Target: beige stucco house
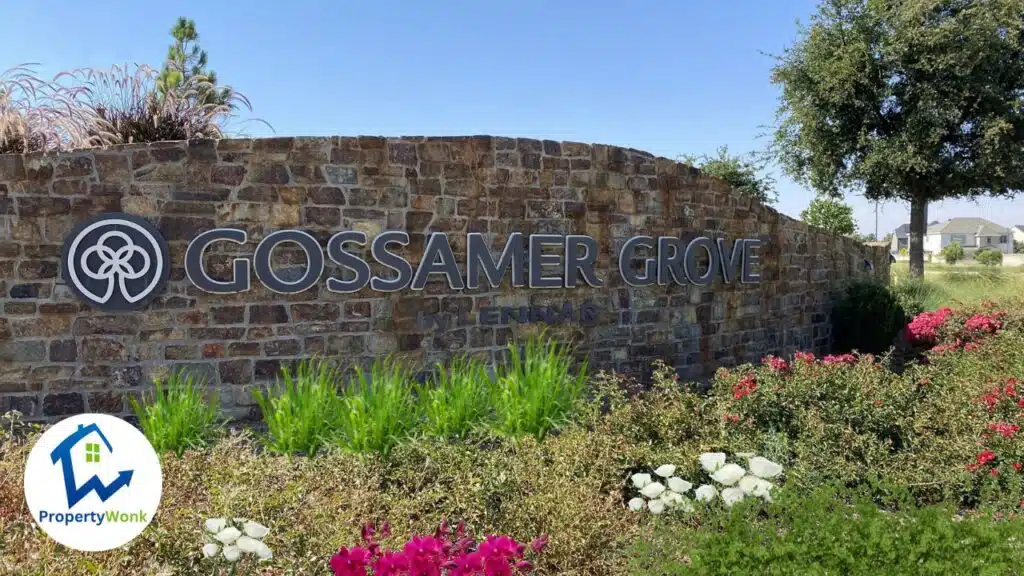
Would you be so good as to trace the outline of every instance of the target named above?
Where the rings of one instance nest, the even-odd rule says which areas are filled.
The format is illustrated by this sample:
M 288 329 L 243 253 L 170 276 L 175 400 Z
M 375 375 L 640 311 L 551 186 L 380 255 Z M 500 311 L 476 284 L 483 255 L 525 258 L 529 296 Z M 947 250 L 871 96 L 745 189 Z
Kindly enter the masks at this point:
M 1013 253 L 1013 242 L 1014 236 L 1013 229 L 999 225 L 981 218 L 961 217 L 930 225 L 927 230 L 924 240 L 924 250 L 933 253 L 938 253 L 946 246 L 954 242 L 958 243 L 964 248 L 965 252 L 972 252 L 982 248 L 994 248 L 1005 254 Z

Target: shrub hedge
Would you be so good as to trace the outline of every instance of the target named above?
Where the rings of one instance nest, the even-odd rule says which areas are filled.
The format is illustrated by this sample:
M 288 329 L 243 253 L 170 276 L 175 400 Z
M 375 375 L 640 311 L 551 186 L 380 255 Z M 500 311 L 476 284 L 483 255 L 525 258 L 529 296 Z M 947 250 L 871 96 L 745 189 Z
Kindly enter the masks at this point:
M 763 363 L 720 370 L 706 393 L 678 381 L 672 368 L 657 365 L 651 390 L 628 397 L 621 377 L 601 373 L 591 378 L 589 398 L 574 401 L 570 420 L 539 440 L 537 435 L 474 434 L 462 441 L 415 434 L 386 453 L 345 451 L 340 443 L 327 443 L 315 457 L 277 456 L 267 452 L 267 444 L 249 432 L 233 432 L 212 445 L 164 456 L 164 500 L 155 520 L 145 534 L 122 549 L 88 556 L 61 548 L 34 529 L 22 497 L 22 466 L 36 432 L 14 435 L 6 425 L 0 444 L 0 572 L 26 574 L 104 573 L 119 574 L 198 573 L 203 521 L 209 517 L 247 517 L 272 528 L 267 543 L 276 553 L 265 574 L 326 573 L 329 555 L 359 541 L 359 527 L 366 521 L 391 523 L 394 546 L 412 533 L 431 533 L 442 520 L 466 522 L 471 535 L 504 534 L 523 542 L 545 532 L 551 539 L 536 568 L 543 574 L 623 574 L 631 571 L 631 552 L 646 545 L 655 570 L 687 557 L 697 573 L 724 573 L 723 562 L 746 574 L 753 565 L 736 555 L 762 541 L 764 526 L 788 526 L 823 546 L 832 533 L 846 556 L 859 556 L 885 534 L 893 536 L 889 551 L 867 554 L 862 565 L 799 563 L 809 547 L 783 538 L 769 541 L 760 565 L 787 556 L 795 573 L 824 573 L 823 568 L 899 573 L 940 573 L 901 571 L 928 538 L 938 542 L 934 561 L 954 572 L 972 554 L 987 562 L 974 573 L 1003 573 L 997 560 L 1017 561 L 1007 533 L 1018 525 L 962 524 L 976 540 L 960 546 L 939 516 L 985 509 L 1009 518 L 1019 513 L 1024 495 L 1024 449 L 1018 427 L 1024 424 L 1024 353 L 1024 307 L 1012 305 L 999 309 L 984 305 L 915 317 L 906 330 L 921 357 L 899 375 L 885 369 L 881 358 L 867 354 L 764 359 Z M 708 451 L 755 452 L 786 467 L 778 489 L 781 498 L 811 498 L 805 513 L 780 498 L 778 511 L 737 509 L 767 520 L 745 532 L 725 516 L 711 512 L 673 518 L 632 513 L 625 506 L 632 493 L 628 477 L 666 462 L 681 463 L 678 477 L 697 477 L 697 455 Z M 865 529 L 839 533 L 847 510 L 814 508 L 814 494 L 829 484 L 868 497 L 887 512 L 907 510 L 906 516 L 873 515 L 864 520 Z M 896 521 L 922 527 L 909 535 L 892 535 Z M 666 552 L 660 561 L 650 546 Z

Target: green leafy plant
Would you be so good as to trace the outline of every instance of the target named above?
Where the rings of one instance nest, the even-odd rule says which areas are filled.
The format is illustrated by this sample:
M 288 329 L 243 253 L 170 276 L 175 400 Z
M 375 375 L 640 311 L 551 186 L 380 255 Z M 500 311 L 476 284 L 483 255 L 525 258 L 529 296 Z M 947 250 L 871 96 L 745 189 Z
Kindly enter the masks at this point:
M 185 450 L 200 448 L 206 445 L 216 436 L 220 420 L 217 396 L 210 393 L 205 381 L 180 370 L 172 372 L 164 382 L 158 380 L 154 381 L 155 388 L 148 402 L 142 404 L 134 397 L 130 397 L 130 403 L 138 419 L 140 427 L 157 452 L 174 452 L 180 456 Z
M 907 322 L 907 316 L 901 303 L 885 284 L 868 280 L 850 282 L 838 297 L 832 312 L 834 347 L 838 352 L 849 352 L 855 350 L 865 353 L 879 354 L 886 351 L 892 346 L 894 339 Z
M 529 435 L 541 438 L 567 421 L 576 405 L 585 393 L 587 362 L 575 365 L 571 348 L 549 338 L 543 332 L 526 338 L 521 350 L 514 342 L 509 344 L 510 361 L 502 367 L 498 381 L 493 402 L 496 413 L 493 430 L 501 435 L 515 437 Z
M 416 396 L 417 385 L 409 368 L 392 357 L 375 360 L 368 372 L 361 367 L 356 367 L 354 378 L 349 379 L 342 396 L 340 425 L 336 438 L 339 445 L 348 451 L 389 453 L 394 446 L 407 438 L 421 422 L 420 407 Z
M 425 420 L 425 431 L 428 435 L 440 438 L 466 439 L 476 427 L 480 425 L 492 411 L 491 400 L 492 380 L 484 363 L 470 356 L 462 356 L 454 359 L 447 366 L 439 364 L 436 369 L 436 375 L 421 388 L 419 396 Z
M 1000 266 L 1003 262 L 1003 253 L 993 248 L 981 248 L 975 255 L 975 260 L 980 264 L 987 266 Z
M 343 406 L 337 388 L 340 378 L 338 369 L 327 361 L 317 358 L 298 362 L 294 368 L 283 367 L 281 377 L 273 388 L 265 394 L 259 390 L 254 391 L 254 397 L 261 410 L 267 430 L 265 441 L 268 448 L 279 453 L 299 453 L 312 455 L 323 449 L 330 441 L 340 426 Z
M 940 254 L 943 258 L 946 264 L 953 265 L 964 258 L 964 251 L 961 245 L 957 242 L 953 242 L 942 248 Z
M 666 575 L 685 574 L 842 574 L 850 576 L 884 574 L 918 575 L 945 574 L 951 571 L 966 574 L 1011 574 L 1024 559 L 1024 551 L 1018 536 L 1024 528 L 1024 517 L 1001 521 L 983 513 L 962 519 L 953 505 L 918 507 L 889 502 L 886 510 L 861 491 L 853 493 L 825 486 L 805 495 L 783 494 L 766 512 L 762 506 L 745 502 L 709 520 L 700 531 L 665 525 L 633 549 L 633 573 Z

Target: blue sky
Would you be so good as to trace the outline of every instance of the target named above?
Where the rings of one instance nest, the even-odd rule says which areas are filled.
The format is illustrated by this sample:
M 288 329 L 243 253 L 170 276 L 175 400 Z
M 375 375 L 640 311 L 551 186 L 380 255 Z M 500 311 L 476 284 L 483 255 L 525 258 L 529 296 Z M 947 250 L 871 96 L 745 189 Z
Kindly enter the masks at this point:
M 796 20 L 806 21 L 816 6 L 812 0 L 717 0 L 712 2 L 685 0 L 519 0 L 510 3 L 485 0 L 412 0 L 383 2 L 328 0 L 167 2 L 53 0 L 46 2 L 0 0 L 4 69 L 24 62 L 39 62 L 47 75 L 65 69 L 129 63 L 161 64 L 170 41 L 169 30 L 178 16 L 193 17 L 219 80 L 244 93 L 254 104 L 253 116 L 267 120 L 279 135 L 438 135 L 489 134 L 606 143 L 642 149 L 663 156 L 710 153 L 723 144 L 735 153 L 763 148 L 765 127 L 773 121 L 778 91 L 768 82 L 772 59 L 761 52 L 778 53 L 796 37 Z M 979 203 L 947 202 L 930 206 L 930 221 L 958 216 L 980 216 L 1004 225 L 1024 223 L 1024 201 L 984 200 Z M 777 171 L 781 211 L 796 217 L 814 195 Z M 883 233 L 908 220 L 906 204 L 893 203 L 881 206 L 878 230 Z M 860 198 L 850 198 L 862 233 L 875 231 L 875 206 Z M 245 131 L 255 136 L 271 134 L 262 124 L 248 123 Z

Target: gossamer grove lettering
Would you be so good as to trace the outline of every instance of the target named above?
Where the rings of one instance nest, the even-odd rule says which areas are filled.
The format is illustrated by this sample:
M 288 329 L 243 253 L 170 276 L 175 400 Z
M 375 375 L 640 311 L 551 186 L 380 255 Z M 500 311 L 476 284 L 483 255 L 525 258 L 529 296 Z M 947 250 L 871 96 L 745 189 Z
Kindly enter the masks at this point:
M 209 293 L 224 294 L 243 292 L 251 288 L 253 275 L 270 290 L 282 294 L 300 293 L 317 285 L 325 271 L 326 258 L 350 272 L 351 279 L 327 278 L 328 291 L 351 294 L 367 287 L 380 292 L 424 289 L 431 275 L 443 275 L 452 290 L 475 289 L 481 286 L 481 276 L 490 288 L 497 288 L 510 273 L 512 287 L 538 289 L 574 288 L 583 282 L 592 287 L 604 286 L 595 269 L 598 252 L 598 242 L 591 236 L 511 233 L 497 260 L 492 256 L 486 236 L 480 233 L 467 233 L 464 279 L 460 271 L 460 264 L 445 233 L 433 233 L 428 237 L 420 265 L 415 267 L 392 249 L 410 244 L 409 234 L 403 231 L 384 231 L 369 241 L 364 231 L 342 231 L 332 235 L 324 251 L 313 236 L 302 230 L 280 230 L 267 235 L 258 245 L 251 259 L 240 257 L 233 260 L 232 280 L 223 281 L 212 278 L 203 267 L 203 255 L 208 248 L 218 242 L 244 244 L 248 237 L 245 230 L 222 227 L 201 233 L 190 242 L 185 257 L 185 274 L 196 287 Z M 627 239 L 619 253 L 618 272 L 626 284 L 636 286 L 679 284 L 710 285 L 717 274 L 726 282 L 759 283 L 759 239 L 737 239 L 730 244 L 723 238 L 696 237 L 689 240 L 671 236 L 638 236 Z M 273 251 L 282 244 L 297 244 L 305 254 L 307 265 L 302 277 L 294 280 L 281 279 L 270 264 Z M 390 270 L 388 276 L 372 275 L 370 264 L 360 256 L 346 249 L 351 246 L 364 247 L 369 243 L 372 260 Z M 558 268 L 563 274 L 545 276 L 545 266 Z M 704 269 L 698 264 L 705 255 L 709 265 Z M 640 270 L 634 269 L 633 262 L 641 262 Z M 558 254 L 549 253 L 552 248 L 558 248 Z M 641 258 L 642 250 L 650 255 Z

